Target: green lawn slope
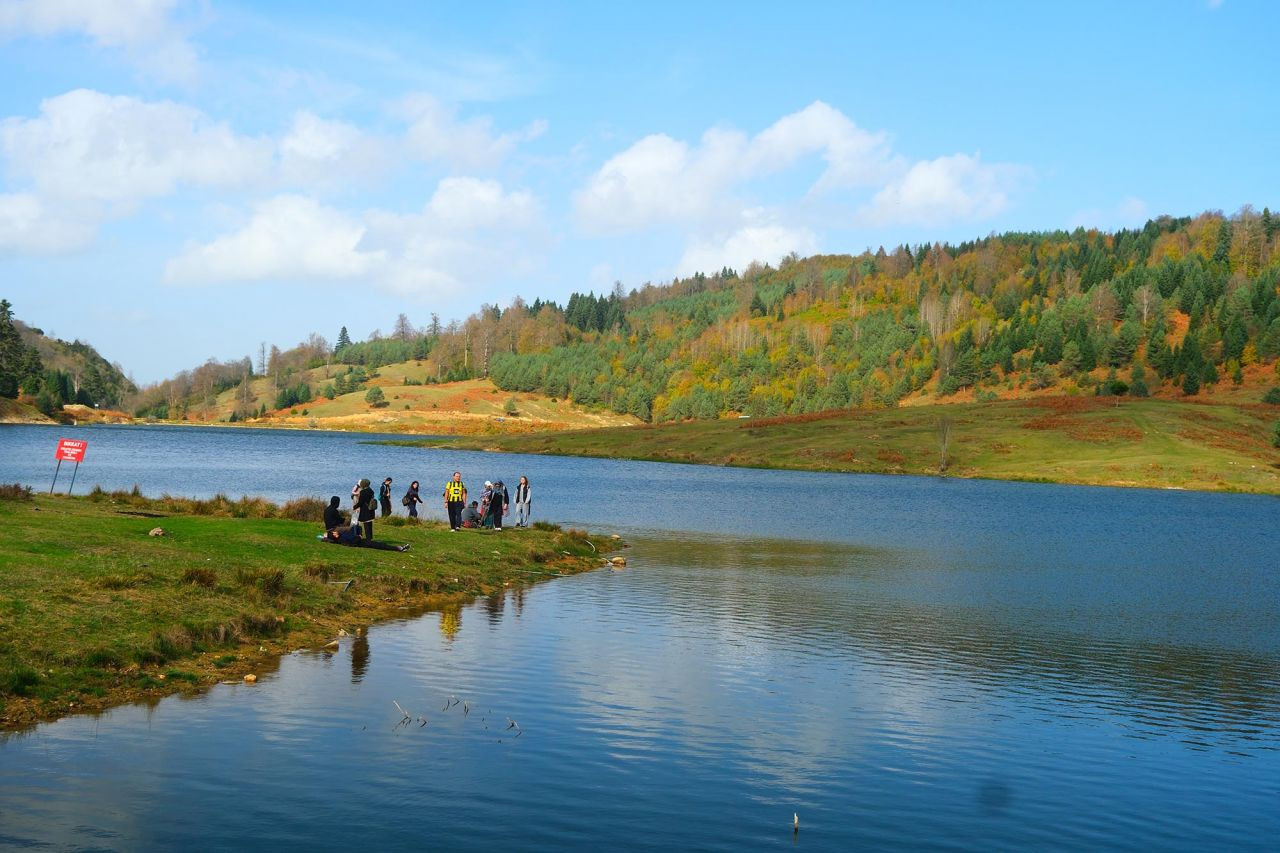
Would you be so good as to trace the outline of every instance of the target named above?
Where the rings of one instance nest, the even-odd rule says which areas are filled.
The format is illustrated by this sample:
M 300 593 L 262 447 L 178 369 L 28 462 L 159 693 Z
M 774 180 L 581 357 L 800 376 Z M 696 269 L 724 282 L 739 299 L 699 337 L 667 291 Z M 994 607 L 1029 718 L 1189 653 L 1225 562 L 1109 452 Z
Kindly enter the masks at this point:
M 0 723 L 8 727 L 127 701 L 155 699 L 167 693 L 272 669 L 281 654 L 302 646 L 318 646 L 376 619 L 455 604 L 466 598 L 600 565 L 599 553 L 613 547 L 607 538 L 589 542 L 585 532 L 553 528 L 451 533 L 441 523 L 375 524 L 377 539 L 413 546 L 405 553 L 330 545 L 316 539 L 319 522 L 281 517 L 319 514 L 320 501 L 298 501 L 279 509 L 259 499 L 192 501 L 97 493 L 87 498 L 35 495 L 11 487 L 0 487 Z M 159 526 L 164 536 L 148 535 Z
M 1042 397 L 1023 400 L 826 413 L 793 417 L 686 422 L 667 425 L 552 433 L 517 438 L 458 439 L 450 445 L 480 449 L 758 467 L 832 471 L 937 474 L 943 466 L 942 426 L 949 424 L 945 471 L 950 476 L 1045 481 L 1082 484 L 1280 493 L 1280 451 L 1271 444 L 1280 406 L 1199 404 L 1175 401 L 1085 397 Z

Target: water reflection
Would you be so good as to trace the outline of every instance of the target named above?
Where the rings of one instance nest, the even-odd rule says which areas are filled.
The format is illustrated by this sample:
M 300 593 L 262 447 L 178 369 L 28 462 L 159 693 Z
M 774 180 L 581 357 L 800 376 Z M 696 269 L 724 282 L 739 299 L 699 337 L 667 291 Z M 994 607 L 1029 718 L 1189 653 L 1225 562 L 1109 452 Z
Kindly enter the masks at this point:
M 664 537 L 636 541 L 634 555 L 645 567 L 646 582 L 634 586 L 632 606 L 654 618 L 688 609 L 692 600 L 723 651 L 787 648 L 798 654 L 849 656 L 892 673 L 913 669 L 922 678 L 944 676 L 1020 699 L 1029 706 L 1051 713 L 1069 712 L 1071 705 L 1084 705 L 1123 717 L 1136 735 L 1184 732 L 1192 726 L 1198 739 L 1247 746 L 1263 736 L 1275 741 L 1280 724 L 1280 657 L 1206 644 L 1199 635 L 1184 636 L 1181 643 L 1164 640 L 1164 627 L 1135 624 L 1109 591 L 1104 597 L 1079 588 L 1048 610 L 1020 584 L 1004 584 L 999 597 L 957 606 L 946 568 L 939 569 L 926 553 L 825 543 L 800 543 L 758 539 L 723 541 L 705 537 Z
M 360 630 L 351 645 L 350 653 L 351 681 L 355 685 L 363 680 L 368 669 L 370 657 L 370 648 L 367 633 Z
M 462 606 L 456 603 L 444 605 L 439 612 L 439 630 L 444 639 L 451 642 L 456 638 L 461 629 L 462 623 Z

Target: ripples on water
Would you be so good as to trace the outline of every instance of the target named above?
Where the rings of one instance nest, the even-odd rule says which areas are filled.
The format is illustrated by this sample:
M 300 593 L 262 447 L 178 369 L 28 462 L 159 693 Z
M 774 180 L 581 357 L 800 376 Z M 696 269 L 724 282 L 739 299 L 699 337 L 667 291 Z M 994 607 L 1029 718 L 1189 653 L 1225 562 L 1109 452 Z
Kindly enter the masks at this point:
M 571 577 L 372 629 L 367 642 L 345 641 L 338 654 L 296 653 L 256 686 L 221 686 L 201 695 L 66 720 L 9 737 L 0 747 L 0 844 L 81 849 L 401 849 L 872 848 L 1266 849 L 1280 834 L 1280 587 L 1274 571 L 1274 502 L 1267 499 L 746 471 L 469 454 L 393 456 L 347 440 L 340 454 L 355 469 L 407 458 L 444 469 L 522 471 L 543 488 L 540 512 L 562 521 L 628 532 L 630 569 Z M 818 527 L 809 513 L 778 509 L 780 493 L 804 505 L 838 493 Z M 289 489 L 308 474 L 288 465 L 267 480 Z M 393 700 L 430 722 L 401 727 Z

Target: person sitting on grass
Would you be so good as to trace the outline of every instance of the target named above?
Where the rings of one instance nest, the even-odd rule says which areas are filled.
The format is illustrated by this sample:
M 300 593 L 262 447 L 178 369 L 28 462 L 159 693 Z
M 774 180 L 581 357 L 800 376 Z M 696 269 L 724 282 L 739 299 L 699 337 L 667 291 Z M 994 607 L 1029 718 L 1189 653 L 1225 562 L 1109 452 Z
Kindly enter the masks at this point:
M 472 501 L 469 505 L 462 510 L 461 519 L 461 527 L 472 528 L 479 526 L 481 518 L 478 508 L 478 501 Z
M 410 550 L 410 544 L 394 545 L 363 538 L 361 534 L 361 524 L 347 524 L 339 508 L 340 500 L 339 496 L 333 496 L 329 505 L 324 511 L 325 541 L 334 544 L 404 552 Z

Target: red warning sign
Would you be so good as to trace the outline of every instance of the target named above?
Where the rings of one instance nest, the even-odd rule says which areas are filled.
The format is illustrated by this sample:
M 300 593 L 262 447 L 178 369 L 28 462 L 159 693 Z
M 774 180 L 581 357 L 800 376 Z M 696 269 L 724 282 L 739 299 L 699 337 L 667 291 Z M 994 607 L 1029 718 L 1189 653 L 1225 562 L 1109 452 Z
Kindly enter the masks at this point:
M 58 443 L 55 458 L 58 462 L 65 461 L 79 463 L 83 460 L 87 447 L 87 441 L 76 439 L 60 439 Z

